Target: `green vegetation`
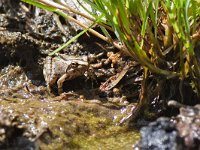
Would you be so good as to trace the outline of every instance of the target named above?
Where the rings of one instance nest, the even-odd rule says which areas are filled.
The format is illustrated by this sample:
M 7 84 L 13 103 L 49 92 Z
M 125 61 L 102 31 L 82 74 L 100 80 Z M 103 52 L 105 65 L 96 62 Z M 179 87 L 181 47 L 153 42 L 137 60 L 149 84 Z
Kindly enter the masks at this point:
M 195 80 L 200 78 L 200 68 L 195 55 L 194 49 L 200 36 L 200 27 L 199 29 L 200 21 L 200 5 L 197 1 L 183 0 L 146 0 L 142 1 L 138 0 L 99 0 L 94 1 L 88 0 L 83 0 L 87 3 L 91 5 L 93 9 L 101 14 L 104 14 L 106 19 L 106 24 L 112 27 L 118 38 L 118 39 L 124 43 L 124 49 L 126 49 L 131 56 L 139 61 L 144 66 L 148 68 L 151 72 L 164 75 L 168 78 L 178 76 L 183 79 L 189 76 Z M 194 83 L 198 93 L 200 92 L 199 81 L 196 81 L 199 83 Z M 174 67 L 166 63 L 177 63 L 179 67 Z M 96 19 L 98 17 L 93 15 Z M 170 55 L 171 59 L 167 57 Z
M 65 5 L 62 1 L 58 0 L 56 2 L 41 0 L 21 0 L 34 5 L 57 13 L 68 19 L 74 21 L 73 19 L 66 15 L 65 11 L 71 11 L 83 16 L 92 21 L 99 24 L 104 34 L 102 35 L 90 28 L 76 21 L 75 22 L 89 31 L 98 37 L 114 45 L 115 47 L 129 55 L 144 67 L 144 79 L 142 83 L 140 104 L 147 107 L 150 95 L 145 92 L 149 90 L 151 84 L 149 81 L 150 75 L 158 79 L 154 79 L 153 83 L 157 85 L 157 95 L 164 99 L 168 100 L 171 98 L 177 98 L 185 102 L 184 97 L 184 92 L 183 90 L 185 85 L 189 85 L 199 100 L 200 94 L 200 18 L 200 2 L 192 0 L 111 0 L 84 0 L 79 2 L 83 7 L 82 2 L 89 4 L 91 7 L 91 11 L 85 8 L 91 16 L 86 16 Z M 114 31 L 119 42 L 123 43 L 122 46 L 108 34 L 108 30 Z M 168 94 L 162 94 L 162 92 L 168 92 Z M 165 85 L 167 82 L 169 85 Z M 164 84 L 165 88 L 162 87 Z M 160 90 L 165 90 L 161 92 Z

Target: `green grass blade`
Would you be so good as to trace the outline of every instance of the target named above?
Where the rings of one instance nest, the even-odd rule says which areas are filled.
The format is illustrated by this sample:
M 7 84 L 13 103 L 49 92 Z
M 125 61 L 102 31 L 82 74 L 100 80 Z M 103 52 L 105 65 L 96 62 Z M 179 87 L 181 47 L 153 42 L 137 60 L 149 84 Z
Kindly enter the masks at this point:
M 56 8 L 49 6 L 46 5 L 38 2 L 34 0 L 20 0 L 24 2 L 35 6 L 49 11 L 53 11 L 52 12 L 56 10 L 58 8 Z
M 49 56 L 55 55 L 54 54 L 59 52 L 60 51 L 64 48 L 68 46 L 70 44 L 76 40 L 82 35 L 87 32 L 89 28 L 87 29 L 86 29 L 82 31 L 71 39 L 66 43 L 64 44 L 60 47 L 53 51 L 54 52 L 49 53 Z

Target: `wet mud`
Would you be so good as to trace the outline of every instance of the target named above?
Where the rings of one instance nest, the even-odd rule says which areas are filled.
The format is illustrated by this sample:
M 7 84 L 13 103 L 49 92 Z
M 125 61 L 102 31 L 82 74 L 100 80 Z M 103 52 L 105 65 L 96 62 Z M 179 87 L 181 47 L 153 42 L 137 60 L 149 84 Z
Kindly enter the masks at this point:
M 129 102 L 133 99 L 137 100 L 139 92 L 139 84 L 129 84 L 128 80 L 133 71 L 135 73 L 135 77 L 142 72 L 133 70 L 124 76 L 126 77 L 122 79 L 128 83 L 123 85 L 119 82 L 116 87 L 106 91 L 99 90 L 99 87 L 111 77 L 121 72 L 123 68 L 127 63 L 127 59 L 131 63 L 128 58 L 119 58 L 116 50 L 112 49 L 107 51 L 114 52 L 113 57 L 107 56 L 106 48 L 111 46 L 101 42 L 97 44 L 90 39 L 86 43 L 84 38 L 72 44 L 61 52 L 68 55 L 79 56 L 87 55 L 88 56 L 96 56 L 100 53 L 103 54 L 99 57 L 95 57 L 90 61 L 97 66 L 101 63 L 100 67 L 95 67 L 78 78 L 64 82 L 63 93 L 59 95 L 56 91 L 58 90 L 56 83 L 53 87 L 54 94 L 49 94 L 43 74 L 44 61 L 48 54 L 73 37 L 77 29 L 72 30 L 72 26 L 63 22 L 64 32 L 58 28 L 57 24 L 58 18 L 51 13 L 35 8 L 29 6 L 19 1 L 3 0 L 0 3 L 0 114 L 0 149 L 35 149 L 39 149 L 43 150 L 50 149 L 54 150 L 59 149 L 96 149 L 100 148 L 104 149 L 121 148 L 131 149 L 135 141 L 139 139 L 139 134 L 137 130 L 130 130 L 127 125 L 120 126 L 119 122 L 124 116 L 129 115 L 131 107 L 135 106 Z M 131 86 L 135 87 L 135 95 L 130 94 Z M 120 63 L 114 63 L 115 58 L 120 59 Z M 137 70 L 141 70 L 139 66 Z

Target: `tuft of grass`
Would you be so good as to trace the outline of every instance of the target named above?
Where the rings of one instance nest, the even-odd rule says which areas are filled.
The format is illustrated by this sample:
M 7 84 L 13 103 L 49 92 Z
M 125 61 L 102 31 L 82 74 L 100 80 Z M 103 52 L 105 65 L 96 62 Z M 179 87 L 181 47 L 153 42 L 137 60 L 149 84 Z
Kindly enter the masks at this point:
M 192 85 L 199 96 L 200 96 L 200 65 L 197 59 L 199 59 L 194 50 L 200 38 L 200 5 L 199 1 L 183 0 L 116 0 L 82 0 L 89 5 L 96 11 L 96 14 L 102 14 L 105 16 L 106 24 L 112 27 L 118 38 L 124 45 L 124 49 L 126 49 L 130 55 L 138 61 L 151 72 L 162 75 L 169 79 L 170 78 L 178 77 L 182 80 L 190 77 Z M 199 37 L 193 38 L 196 33 Z

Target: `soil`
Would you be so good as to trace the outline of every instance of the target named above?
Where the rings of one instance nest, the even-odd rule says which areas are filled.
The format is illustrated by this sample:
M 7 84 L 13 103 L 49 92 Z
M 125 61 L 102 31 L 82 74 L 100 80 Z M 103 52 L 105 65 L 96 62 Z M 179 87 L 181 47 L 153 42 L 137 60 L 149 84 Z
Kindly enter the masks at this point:
M 72 80 L 66 81 L 63 87 L 64 93 L 58 96 L 57 87 L 53 88 L 54 94 L 49 94 L 46 85 L 42 72 L 45 58 L 54 50 L 73 37 L 78 32 L 77 28 L 73 30 L 73 26 L 49 12 L 32 7 L 19 1 L 1 0 L 0 4 L 0 99 L 1 118 L 0 119 L 0 149 L 39 149 L 43 150 L 50 149 L 97 149 L 103 147 L 106 149 L 121 148 L 132 149 L 132 146 L 139 137 L 138 131 L 133 129 L 131 131 L 127 125 L 120 126 L 120 121 L 131 114 L 139 95 L 140 80 L 141 70 L 140 66 L 131 61 L 129 57 L 121 57 L 118 51 L 113 48 L 109 45 L 91 36 L 85 35 L 59 53 L 76 56 L 97 56 L 101 53 L 100 57 L 96 57 L 89 62 L 95 65 L 104 64 L 99 67 L 94 68 L 84 76 L 84 75 Z M 103 90 L 111 83 L 105 84 L 112 77 L 116 77 L 117 74 L 122 75 L 124 66 L 134 64 L 135 67 L 130 67 L 129 71 L 124 71 L 125 73 L 119 81 L 112 87 L 107 90 Z M 59 18 L 66 32 L 63 32 L 57 25 Z M 112 58 L 106 55 L 112 52 Z M 132 80 L 139 80 L 133 84 Z M 98 87 L 103 87 L 101 91 Z

